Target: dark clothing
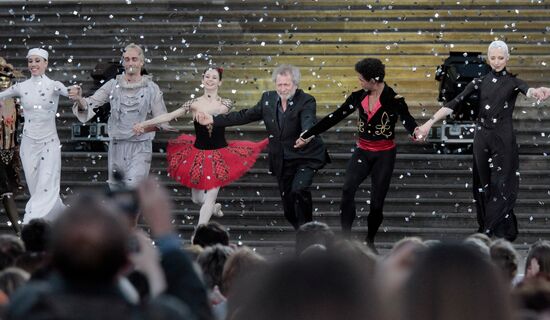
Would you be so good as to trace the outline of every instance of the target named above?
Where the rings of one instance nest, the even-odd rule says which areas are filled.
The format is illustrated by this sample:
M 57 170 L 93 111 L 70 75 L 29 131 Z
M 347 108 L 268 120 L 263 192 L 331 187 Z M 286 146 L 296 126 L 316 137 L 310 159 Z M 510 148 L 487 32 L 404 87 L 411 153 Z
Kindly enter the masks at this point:
M 20 168 L 21 166 L 19 156 L 19 147 L 17 146 L 9 150 L 0 150 L 0 196 L 1 196 L 7 193 L 17 193 L 20 189 L 21 185 L 19 177 L 21 172 Z
M 153 319 L 157 320 L 164 319 L 186 319 L 208 320 L 212 319 L 212 315 L 204 286 L 194 270 L 191 260 L 187 256 L 179 247 L 180 243 L 176 235 L 159 238 L 156 242 L 162 257 L 162 265 L 166 280 L 167 286 L 166 292 L 155 298 L 137 305 L 128 302 L 116 284 L 76 284 L 70 283 L 58 274 L 54 274 L 45 281 L 32 281 L 19 289 L 11 298 L 5 316 L 7 320 L 17 320 L 21 319 L 32 320 L 53 320 L 122 319 Z
M 225 127 L 204 126 L 196 121 L 194 121 L 195 132 L 196 138 L 194 145 L 197 149 L 206 150 L 214 150 L 229 146 L 225 138 Z
M 448 108 L 455 109 L 461 101 L 468 97 L 472 93 L 477 92 L 480 98 L 478 116 L 477 120 L 480 125 L 488 129 L 497 129 L 501 126 L 511 123 L 516 100 L 519 93 L 527 94 L 529 87 L 525 82 L 504 70 L 497 72 L 494 70 L 483 77 L 475 79 L 467 85 L 465 89 L 456 97 L 444 106 Z
M 278 95 L 276 91 L 272 91 L 264 92 L 260 100 L 254 107 L 214 117 L 214 127 L 222 127 L 240 125 L 246 124 L 251 122 L 263 120 L 265 125 L 269 140 L 268 150 L 269 164 L 270 171 L 279 177 L 282 173 L 283 165 L 283 160 L 299 160 L 312 169 L 319 169 L 328 161 L 325 147 L 321 138 L 315 137 L 308 145 L 303 148 L 299 149 L 294 148 L 294 144 L 302 132 L 312 127 L 316 122 L 316 102 L 314 97 L 298 89 L 291 100 L 288 101 L 288 106 L 285 112 L 285 121 L 284 125 L 280 130 L 276 116 L 276 110 Z
M 160 296 L 141 305 L 134 305 L 126 300 L 121 291 L 114 285 L 101 285 L 93 286 L 89 285 L 85 287 L 71 286 L 58 275 L 54 275 L 47 281 L 34 281 L 30 282 L 15 293 L 9 305 L 4 320 L 17 320 L 21 319 L 30 320 L 87 320 L 104 319 L 108 320 L 161 319 L 195 319 L 186 306 L 172 297 Z M 159 318 L 160 314 L 164 315 Z
M 512 116 L 517 96 L 520 92 L 526 95 L 529 88 L 527 84 L 505 70 L 499 72 L 493 71 L 484 76 L 473 80 L 458 96 L 444 106 L 454 110 L 460 101 L 466 98 L 474 92 L 478 92 L 480 97 L 479 112 L 474 139 L 473 149 L 474 167 L 473 191 L 476 202 L 479 231 L 512 241 L 517 237 L 518 231 L 516 218 L 513 211 L 517 197 L 519 186 L 519 177 L 517 173 L 519 168 L 519 158 L 513 124 Z
M 296 160 L 285 161 L 282 175 L 278 180 L 278 184 L 281 197 L 283 201 L 284 214 L 287 220 L 292 224 L 295 229 L 298 229 L 300 225 L 309 222 L 313 220 L 312 213 L 312 197 L 310 189 L 315 171 L 307 166 L 302 164 Z
M 279 130 L 280 129 L 284 127 L 285 113 L 285 112 L 282 107 L 282 102 L 280 96 L 279 99 L 277 101 L 277 109 L 276 107 L 277 113 L 277 118 Z
M 174 297 L 185 303 L 195 316 L 197 320 L 208 320 L 213 318 L 212 313 L 204 284 L 198 277 L 191 260 L 181 249 L 168 251 L 162 254 L 161 264 L 165 275 L 167 286 L 165 294 L 169 296 Z M 180 242 L 178 239 L 178 246 Z
M 359 110 L 359 118 L 357 123 L 358 129 L 358 134 L 360 138 L 373 141 L 382 140 L 393 140 L 395 136 L 395 124 L 399 118 L 409 133 L 413 135 L 414 129 L 418 126 L 415 120 L 409 112 L 408 107 L 403 97 L 397 95 L 391 87 L 385 85 L 380 97 L 381 108 L 369 119 L 360 102 L 370 93 L 364 90 L 354 91 L 337 110 L 320 120 L 319 123 L 305 133 L 302 137 L 306 139 L 313 135 L 317 135 L 322 133 L 332 127 L 351 114 L 357 109 Z
M 396 157 L 396 148 L 384 151 L 368 151 L 356 148 L 347 166 L 345 180 L 343 188 L 340 209 L 341 207 L 341 223 L 343 231 L 349 233 L 356 215 L 355 195 L 357 190 L 363 181 L 371 174 L 371 192 L 370 209 L 367 218 L 368 229 L 367 234 L 367 240 L 374 243 L 374 238 L 383 220 L 383 207 L 385 198 L 389 189 L 395 161 Z
M 316 101 L 312 96 L 297 88 L 295 95 L 287 101 L 287 107 L 281 120 L 278 119 L 278 103 L 279 97 L 276 91 L 264 92 L 260 100 L 254 107 L 214 117 L 214 127 L 221 127 L 239 125 L 262 120 L 265 124 L 269 140 L 268 150 L 269 166 L 270 171 L 276 176 L 281 190 L 291 190 L 290 194 L 282 194 L 285 211 L 285 216 L 295 228 L 304 218 L 306 222 L 311 221 L 311 194 L 309 190 L 312 181 L 311 177 L 301 180 L 301 178 L 289 179 L 288 177 L 294 175 L 303 168 L 307 168 L 312 173 L 316 170 L 322 168 L 326 162 L 330 161 L 321 137 L 315 137 L 306 147 L 299 149 L 293 147 L 302 132 L 312 127 L 316 122 Z M 289 205 L 291 200 L 296 202 L 294 206 Z M 298 181 L 302 181 L 301 185 Z
M 356 148 L 347 166 L 340 207 L 341 211 L 341 222 L 342 230 L 346 233 L 351 232 L 352 225 L 356 216 L 355 195 L 360 185 L 368 176 L 372 174 L 372 180 L 370 210 L 367 219 L 368 227 L 367 240 L 372 243 L 383 218 L 383 204 L 390 185 L 396 154 L 396 148 L 382 151 L 369 151 Z M 352 93 L 338 109 L 324 118 L 316 125 L 303 134 L 304 139 L 324 132 L 359 109 L 359 118 L 357 123 L 359 139 L 370 141 L 393 140 L 395 136 L 395 125 L 399 117 L 407 130 L 412 134 L 418 125 L 410 113 L 403 97 L 397 95 L 391 87 L 385 85 L 379 98 L 381 106 L 370 119 L 361 102 L 370 94 L 366 90 L 360 90 Z

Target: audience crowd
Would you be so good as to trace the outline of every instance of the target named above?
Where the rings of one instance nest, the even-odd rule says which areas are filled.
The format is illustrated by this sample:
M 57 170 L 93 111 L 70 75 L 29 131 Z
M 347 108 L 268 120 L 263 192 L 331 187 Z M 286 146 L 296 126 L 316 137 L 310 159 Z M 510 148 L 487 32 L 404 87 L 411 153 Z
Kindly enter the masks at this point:
M 511 243 L 502 239 L 492 239 L 483 234 L 474 234 L 462 241 L 444 242 L 413 237 L 403 239 L 381 254 L 376 254 L 364 243 L 342 238 L 323 223 L 314 221 L 302 225 L 297 232 L 294 252 L 277 257 L 264 257 L 251 248 L 235 245 L 226 229 L 217 222 L 197 226 L 191 244 L 185 246 L 173 226 L 171 201 L 163 188 L 150 178 L 137 188 L 138 213 L 123 210 L 114 197 L 84 196 L 75 200 L 55 222 L 37 219 L 24 226 L 20 236 L 0 235 L 0 319 L 105 319 L 282 320 L 369 319 L 392 320 L 550 320 L 550 241 L 542 240 L 532 244 L 525 259 L 521 258 Z

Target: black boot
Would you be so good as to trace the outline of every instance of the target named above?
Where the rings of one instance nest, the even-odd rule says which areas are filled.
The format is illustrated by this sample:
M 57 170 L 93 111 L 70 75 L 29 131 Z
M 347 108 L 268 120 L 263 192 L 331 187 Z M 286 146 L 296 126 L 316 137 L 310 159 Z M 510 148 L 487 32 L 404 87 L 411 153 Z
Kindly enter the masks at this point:
M 5 210 L 8 217 L 11 223 L 13 228 L 17 235 L 20 235 L 21 229 L 18 221 L 19 217 L 17 208 L 13 194 L 5 194 L 2 199 Z

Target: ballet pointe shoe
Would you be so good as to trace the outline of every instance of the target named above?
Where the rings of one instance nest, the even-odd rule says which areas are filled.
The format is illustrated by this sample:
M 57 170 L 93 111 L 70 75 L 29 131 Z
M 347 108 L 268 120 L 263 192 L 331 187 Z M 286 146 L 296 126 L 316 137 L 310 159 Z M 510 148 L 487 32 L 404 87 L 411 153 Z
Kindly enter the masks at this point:
M 223 211 L 221 210 L 222 206 L 220 203 L 215 203 L 214 207 L 213 208 L 213 215 L 217 217 L 223 217 Z
M 21 228 L 19 224 L 19 217 L 17 208 L 14 197 L 13 195 L 4 195 L 3 199 L 2 199 L 5 210 L 8 218 L 11 223 L 13 228 L 17 235 L 20 235 L 21 231 Z

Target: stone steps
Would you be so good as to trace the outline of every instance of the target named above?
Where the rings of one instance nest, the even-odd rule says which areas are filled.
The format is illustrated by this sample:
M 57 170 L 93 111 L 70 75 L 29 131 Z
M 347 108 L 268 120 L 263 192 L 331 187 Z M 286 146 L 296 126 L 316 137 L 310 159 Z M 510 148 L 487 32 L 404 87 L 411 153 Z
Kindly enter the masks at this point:
M 239 67 L 248 66 L 253 68 L 265 66 L 270 68 L 274 65 L 285 63 L 293 64 L 299 66 L 313 68 L 324 68 L 324 66 L 338 66 L 351 68 L 355 62 L 366 56 L 362 54 L 351 54 L 347 55 L 327 54 L 318 57 L 306 56 L 291 55 L 285 56 L 267 55 L 256 55 L 252 53 L 245 55 L 237 55 L 233 54 L 228 55 L 218 54 L 211 58 L 220 65 Z M 419 54 L 396 55 L 388 53 L 383 56 L 384 61 L 388 66 L 403 67 L 409 68 L 421 66 L 432 66 L 434 69 L 444 61 L 447 55 Z M 195 72 L 199 72 L 197 65 L 189 55 L 177 53 L 170 54 L 158 52 L 152 48 L 148 50 L 148 63 L 165 65 L 172 68 L 177 67 L 185 69 L 195 67 Z M 73 57 L 71 63 L 63 62 L 74 68 L 78 63 L 92 67 L 101 61 L 108 62 L 118 62 L 121 55 L 122 47 L 115 47 L 116 49 L 104 51 L 98 54 L 92 55 L 87 52 L 82 52 L 78 57 L 78 61 Z M 548 61 L 549 54 L 533 55 L 514 53 L 510 61 L 510 66 L 519 66 L 539 65 L 543 62 Z M 22 68 L 26 67 L 25 51 L 11 51 L 8 58 L 11 63 Z M 52 54 L 50 68 L 55 68 L 60 59 L 67 60 L 70 56 L 62 51 L 56 54 Z M 459 51 L 458 47 L 451 51 Z M 8 48 L 2 48 L 3 53 Z M 414 62 L 412 66 L 410 61 Z
M 430 31 L 408 31 L 396 32 L 392 30 L 379 30 L 375 32 L 349 31 L 345 33 L 338 34 L 327 32 L 284 34 L 273 32 L 251 32 L 245 34 L 228 30 L 221 32 L 209 32 L 202 29 L 200 33 L 188 34 L 184 37 L 166 36 L 166 32 L 158 32 L 154 30 L 147 30 L 147 34 L 160 36 L 163 44 L 182 45 L 182 38 L 187 43 L 207 43 L 213 41 L 222 41 L 226 43 L 247 43 L 252 44 L 288 42 L 304 44 L 317 43 L 391 43 L 395 42 L 404 43 L 466 43 L 470 42 L 487 43 L 493 40 L 495 36 L 483 30 L 450 33 L 442 36 L 440 32 Z M 91 33 L 86 33 L 85 38 L 82 31 L 76 31 L 72 28 L 68 28 L 56 37 L 60 41 L 66 40 L 77 45 L 93 42 L 99 42 L 111 37 L 114 42 L 127 42 L 139 40 L 141 44 L 147 47 L 159 44 L 159 37 L 141 37 L 143 32 L 132 33 L 128 31 L 120 34 L 114 34 L 107 30 L 95 30 Z M 529 42 L 534 43 L 546 41 L 544 35 L 538 30 L 534 31 L 524 30 L 519 34 L 511 29 L 498 34 L 506 37 L 507 41 L 512 44 Z M 23 44 L 28 41 L 28 37 L 21 33 L 0 35 L 0 39 L 5 39 L 14 44 Z M 33 39 L 37 41 L 47 41 L 52 39 L 52 34 L 37 30 L 33 35 Z
M 472 227 L 450 227 L 426 228 L 406 226 L 402 227 L 381 227 L 377 235 L 377 241 L 384 242 L 396 242 L 404 237 L 415 236 L 425 239 L 452 240 L 460 240 L 475 232 L 476 226 L 472 225 Z M 237 241 L 255 240 L 266 241 L 292 241 L 295 237 L 295 233 L 292 227 L 251 226 L 227 225 L 231 238 Z M 548 238 L 549 234 L 548 228 L 536 229 L 524 229 L 520 228 L 519 236 L 515 243 L 532 243 L 540 239 Z M 353 237 L 363 240 L 366 234 L 366 227 L 356 227 L 353 231 Z M 180 226 L 177 230 L 185 237 L 191 234 L 194 226 Z
M 475 212 L 475 207 L 470 193 L 463 198 L 459 198 L 451 196 L 435 198 L 436 197 L 422 198 L 409 197 L 399 198 L 395 197 L 390 193 L 386 199 L 385 208 L 386 212 L 397 211 L 424 212 L 436 212 L 452 210 L 461 213 L 470 213 Z M 282 211 L 282 204 L 279 196 L 274 196 L 250 195 L 237 197 L 230 195 L 220 193 L 217 201 L 230 208 L 252 212 L 278 209 Z M 545 213 L 549 212 L 550 208 L 549 200 L 540 199 L 518 199 L 515 207 L 518 212 Z M 315 190 L 312 192 L 314 199 L 314 208 L 331 211 L 338 211 L 340 203 L 340 195 L 338 194 L 328 196 L 322 191 Z M 73 195 L 82 192 L 92 192 L 95 182 L 84 182 L 79 186 L 72 185 L 67 187 L 63 182 L 61 189 L 64 198 L 69 198 Z M 188 195 L 179 193 L 179 188 L 177 192 L 173 192 L 172 199 L 177 203 L 186 207 L 193 205 L 190 200 Z M 367 211 L 370 196 L 367 192 L 356 195 L 356 203 L 363 203 Z M 25 195 L 16 197 L 22 207 L 28 197 Z M 102 182 L 97 184 L 97 193 L 105 189 L 106 185 Z M 181 190 L 185 190 L 182 186 Z
M 148 61 L 146 67 L 163 90 L 168 109 L 173 110 L 197 91 L 201 72 L 210 61 L 225 67 L 224 82 L 220 94 L 235 101 L 238 108 L 254 106 L 263 90 L 272 90 L 270 72 L 277 64 L 288 63 L 300 66 L 303 76 L 301 87 L 317 99 L 319 117 L 329 113 L 342 103 L 347 95 L 358 87 L 353 64 L 366 56 L 381 58 L 387 66 L 387 82 L 405 97 L 413 115 L 422 123 L 440 107 L 437 99 L 439 83 L 434 80 L 435 71 L 451 51 L 485 51 L 489 40 L 506 39 L 513 53 L 509 68 L 532 86 L 548 85 L 550 55 L 546 47 L 550 11 L 547 3 L 519 0 L 478 0 L 468 3 L 452 0 L 380 0 L 370 4 L 362 0 L 270 1 L 250 0 L 199 1 L 135 0 L 130 1 L 92 0 L 83 2 L 34 0 L 23 4 L 0 2 L 0 54 L 23 71 L 26 67 L 25 53 L 30 46 L 43 45 L 51 51 L 49 76 L 66 84 L 81 83 L 85 93 L 93 86 L 89 71 L 100 61 L 119 61 L 122 47 L 131 42 L 144 44 Z M 420 145 L 410 142 L 404 129 L 397 126 L 398 154 L 392 183 L 385 206 L 385 218 L 377 240 L 379 249 L 386 250 L 406 234 L 438 239 L 459 239 L 476 230 L 475 209 L 471 194 L 471 154 L 433 154 L 438 151 L 432 144 Z M 288 254 L 292 249 L 295 235 L 283 216 L 275 179 L 267 175 L 267 162 L 264 152 L 251 171 L 239 180 L 221 190 L 219 200 L 224 206 L 225 217 L 214 219 L 229 227 L 232 239 L 270 255 Z M 517 247 L 526 250 L 526 243 L 548 236 L 548 176 L 550 172 L 548 135 L 550 102 L 533 107 L 533 101 L 519 98 L 514 116 L 520 152 L 520 193 L 516 208 L 521 229 Z M 355 115 L 323 135 L 334 160 L 316 175 L 313 186 L 315 217 L 338 230 L 340 197 L 346 163 L 355 144 Z M 69 112 L 71 102 L 62 98 L 57 128 L 63 144 L 62 195 L 68 199 L 78 193 L 105 191 L 106 152 L 74 152 L 87 144 L 70 141 L 70 125 L 78 121 Z M 157 176 L 170 191 L 175 203 L 175 223 L 182 239 L 189 239 L 197 219 L 199 207 L 191 202 L 189 190 L 166 177 L 165 143 L 180 133 L 159 133 L 156 138 L 151 175 Z M 370 183 L 368 178 L 357 193 L 358 216 L 353 237 L 364 240 Z M 227 129 L 227 139 L 261 140 L 265 137 L 263 124 L 256 124 Z M 189 117 L 173 124 L 182 132 L 193 132 Z M 5 215 L 0 215 L 0 232 L 8 232 Z M 26 195 L 16 198 L 22 211 Z
M 423 170 L 427 167 L 430 169 L 440 169 L 461 170 L 469 167 L 472 160 L 472 156 L 455 154 L 451 155 L 433 154 L 410 154 L 398 152 L 395 169 L 403 168 Z M 107 161 L 107 152 L 62 152 L 63 166 L 67 166 L 72 167 L 76 166 L 95 165 L 106 167 Z M 549 169 L 550 163 L 547 156 L 543 155 L 537 155 L 519 154 L 520 164 L 520 169 L 534 170 Z M 153 154 L 153 168 L 158 168 L 163 167 L 166 155 L 157 152 Z M 347 153 L 331 153 L 331 158 L 336 161 L 342 160 L 344 164 L 349 158 L 351 154 Z M 266 163 L 264 157 L 260 155 L 257 164 Z M 263 168 L 268 168 L 264 164 Z
M 467 189 L 472 186 L 472 174 L 470 169 L 471 165 L 467 162 L 463 168 L 449 169 L 433 169 L 429 167 L 422 169 L 411 169 L 406 167 L 406 163 L 398 162 L 394 171 L 392 180 L 396 186 L 412 184 L 417 186 L 435 181 L 437 184 L 448 185 L 458 189 Z M 67 163 L 62 169 L 62 179 L 66 181 L 97 181 L 101 182 L 105 180 L 107 175 L 107 170 L 106 166 L 101 166 L 85 164 L 79 167 L 67 167 L 72 163 Z M 267 182 L 275 182 L 275 178 L 270 176 L 266 167 L 261 166 L 259 162 L 246 174 L 237 181 L 223 189 L 228 190 L 233 186 L 237 189 L 243 189 L 247 188 L 247 184 L 258 185 L 258 181 Z M 345 173 L 345 166 L 348 161 L 339 161 L 338 164 L 329 164 L 318 172 L 314 181 L 314 186 L 323 183 L 330 183 L 343 184 Z M 547 177 L 550 173 L 550 169 L 528 170 L 521 169 L 526 165 L 520 166 L 520 185 L 523 189 L 527 189 L 531 188 L 536 189 L 542 186 L 546 186 L 548 181 Z M 160 179 L 169 188 L 181 186 L 169 177 L 166 171 L 166 168 L 161 166 L 158 163 L 151 168 L 151 173 Z M 368 178 L 363 185 L 367 190 L 370 185 Z
M 441 197 L 462 195 L 466 197 L 471 196 L 472 181 L 469 170 L 453 172 L 440 173 L 436 170 L 419 170 L 413 171 L 405 169 L 395 169 L 389 194 L 400 194 L 409 196 L 413 200 L 418 195 L 423 198 L 430 197 Z M 223 188 L 221 192 L 228 195 L 244 195 L 248 192 L 254 193 L 258 192 L 262 195 L 278 195 L 274 177 L 268 175 L 266 169 L 254 169 L 232 184 Z M 520 169 L 520 197 L 530 198 L 538 197 L 543 200 L 549 198 L 546 175 L 549 170 L 539 171 L 538 176 L 536 172 L 526 172 Z M 323 195 L 339 195 L 344 181 L 345 171 L 343 167 L 338 169 L 323 169 L 316 175 L 313 185 L 314 192 Z M 66 186 L 93 187 L 88 183 L 97 182 L 101 184 L 107 180 L 107 171 L 103 168 L 96 168 L 83 166 L 69 173 L 64 168 L 62 178 Z M 153 168 L 151 174 L 161 179 L 168 188 L 176 190 L 181 194 L 189 195 L 189 190 L 169 178 L 163 168 L 159 169 Z M 360 192 L 370 192 L 370 177 L 361 185 Z
M 292 2 L 293 7 L 291 11 L 283 4 L 271 4 L 264 1 L 249 1 L 245 3 L 236 1 L 226 1 L 222 3 L 196 2 L 188 2 L 184 6 L 175 2 L 158 1 L 154 3 L 147 3 L 147 7 L 136 6 L 139 2 L 134 2 L 134 6 L 129 6 L 124 4 L 100 2 L 101 6 L 95 5 L 93 0 L 77 5 L 63 5 L 62 0 L 55 4 L 56 12 L 43 11 L 46 7 L 35 4 L 40 1 L 35 1 L 21 8 L 15 7 L 8 11 L 0 13 L 0 17 L 10 18 L 14 15 L 23 15 L 27 16 L 38 15 L 43 19 L 51 19 L 55 20 L 64 19 L 87 20 L 88 18 L 112 20 L 117 19 L 135 19 L 137 13 L 147 13 L 141 20 L 148 19 L 159 19 L 163 17 L 193 19 L 199 14 L 203 17 L 202 21 L 212 19 L 241 17 L 246 18 L 262 17 L 258 10 L 269 9 L 269 17 L 289 19 L 309 18 L 313 17 L 319 19 L 348 17 L 352 19 L 379 18 L 402 18 L 405 10 L 407 18 L 448 19 L 457 19 L 461 17 L 479 19 L 491 17 L 523 19 L 527 17 L 538 17 L 545 16 L 549 14 L 540 10 L 548 6 L 542 3 L 527 3 L 521 0 L 514 3 L 483 1 L 465 4 L 451 1 L 439 1 L 439 5 L 435 5 L 431 2 L 413 1 L 414 5 L 405 1 L 398 3 L 391 2 L 392 8 L 385 7 L 384 2 L 390 1 L 379 1 L 375 4 L 366 6 L 363 1 L 332 1 L 325 3 L 317 0 L 314 6 L 306 3 Z M 434 17 L 434 13 L 445 9 L 440 15 Z
M 349 44 L 344 45 L 338 44 L 310 44 L 306 45 L 286 44 L 280 44 L 276 44 L 254 45 L 254 53 L 257 55 L 271 55 L 278 54 L 282 55 L 286 54 L 293 55 L 319 55 L 330 54 L 337 55 L 354 54 L 377 55 L 400 54 L 430 54 L 447 55 L 451 48 L 448 44 L 430 43 L 410 43 L 392 44 L 384 46 L 379 43 Z M 67 55 L 77 56 L 81 51 L 86 51 L 90 54 L 94 53 L 99 54 L 109 51 L 118 52 L 118 48 L 113 49 L 113 45 L 91 44 L 89 43 L 76 46 L 61 43 L 55 46 L 55 50 L 63 51 Z M 515 50 L 520 54 L 531 55 L 543 55 L 548 53 L 545 47 L 532 44 L 519 43 L 514 45 Z M 223 46 L 221 44 L 217 49 L 217 54 L 228 55 L 238 52 L 246 52 L 251 50 L 251 44 L 232 44 Z M 211 45 L 203 44 L 196 44 L 185 49 L 186 54 L 191 55 L 195 55 L 204 54 L 211 51 Z M 487 43 L 476 44 L 466 43 L 460 46 L 460 51 L 469 51 L 484 52 L 487 48 Z M 10 45 L 11 50 L 22 52 L 26 50 L 28 46 L 16 44 Z M 166 45 L 159 45 L 156 49 L 160 52 L 172 52 L 172 46 Z M 543 31 L 548 22 L 544 21 L 541 27 Z M 176 26 L 161 24 L 170 28 L 178 28 Z M 16 28 L 13 30 L 5 30 L 8 32 L 14 32 Z M 156 28 L 159 26 L 147 26 L 146 27 Z

